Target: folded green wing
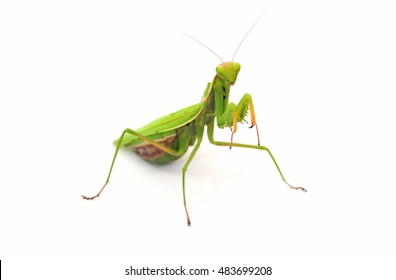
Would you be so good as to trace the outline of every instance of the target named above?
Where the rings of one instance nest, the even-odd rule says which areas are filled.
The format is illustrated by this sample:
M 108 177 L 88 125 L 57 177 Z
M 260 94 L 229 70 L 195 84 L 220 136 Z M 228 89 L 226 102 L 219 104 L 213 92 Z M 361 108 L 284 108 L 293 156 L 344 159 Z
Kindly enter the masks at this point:
M 199 114 L 204 106 L 204 103 L 198 103 L 175 112 L 161 117 L 151 122 L 140 128 L 135 130 L 137 132 L 151 139 L 160 138 L 173 133 L 178 128 L 190 122 L 196 118 Z M 131 144 L 139 138 L 130 134 L 125 134 L 121 145 Z M 160 137 L 152 137 L 157 135 Z M 117 143 L 118 139 L 114 141 Z

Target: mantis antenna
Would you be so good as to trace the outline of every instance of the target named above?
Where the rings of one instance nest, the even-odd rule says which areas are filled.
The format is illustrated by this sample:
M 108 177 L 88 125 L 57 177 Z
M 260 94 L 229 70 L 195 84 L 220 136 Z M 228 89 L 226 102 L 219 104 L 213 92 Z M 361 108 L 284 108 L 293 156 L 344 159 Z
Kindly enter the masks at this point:
M 232 57 L 231 61 L 233 61 L 236 54 L 240 47 L 247 37 L 252 30 L 260 19 L 261 19 L 264 14 L 264 11 L 254 23 L 248 31 L 240 42 L 235 51 Z M 203 46 L 211 52 L 217 57 L 221 60 L 222 63 L 224 63 L 223 59 L 215 52 L 207 46 L 201 42 L 197 39 L 190 35 L 182 31 L 178 31 L 181 33 L 187 36 Z
M 182 31 L 178 31 L 181 33 L 189 37 L 206 48 L 221 60 L 222 63 L 224 63 L 223 59 L 220 56 L 207 46 L 192 36 Z
M 243 38 L 237 47 L 235 51 L 231 61 L 233 61 L 236 54 L 242 44 L 251 31 L 257 23 L 262 17 L 264 14 L 264 13 L 259 16 L 259 17 L 254 23 Z

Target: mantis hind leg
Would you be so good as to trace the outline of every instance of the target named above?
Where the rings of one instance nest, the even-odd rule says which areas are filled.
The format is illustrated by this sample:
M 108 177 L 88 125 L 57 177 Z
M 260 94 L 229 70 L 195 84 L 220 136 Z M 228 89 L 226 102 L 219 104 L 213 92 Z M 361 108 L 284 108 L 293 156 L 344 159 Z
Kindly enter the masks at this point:
M 210 142 L 211 143 L 215 145 L 222 146 L 239 147 L 246 148 L 263 150 L 267 152 L 271 158 L 278 171 L 278 172 L 282 179 L 284 183 L 285 183 L 292 189 L 300 190 L 305 192 L 307 191 L 305 188 L 301 187 L 295 187 L 288 183 L 283 174 L 275 158 L 267 147 L 258 145 L 242 144 L 241 143 L 223 142 L 214 140 L 213 136 L 214 128 L 214 123 L 210 123 L 209 125 L 208 123 L 208 138 Z
M 164 152 L 174 156 L 179 156 L 183 155 L 185 151 L 180 151 L 172 149 L 162 144 L 148 138 L 131 129 L 128 128 L 124 130 L 117 143 L 116 149 L 114 154 L 105 184 L 103 186 L 100 190 L 95 196 L 89 197 L 82 195 L 81 197 L 84 199 L 88 200 L 92 200 L 100 196 L 101 192 L 102 192 L 109 182 L 114 165 L 115 162 L 123 139 L 126 134 L 130 134 L 135 136 L 139 138 L 145 142 L 150 144 L 164 151 Z
M 201 125 L 196 125 L 197 141 L 190 155 L 182 169 L 182 184 L 183 198 L 183 202 L 185 210 L 187 217 L 187 223 L 189 227 L 191 223 L 191 222 L 187 208 L 186 194 L 185 189 L 185 175 L 189 165 L 199 148 L 203 138 L 204 127 Z

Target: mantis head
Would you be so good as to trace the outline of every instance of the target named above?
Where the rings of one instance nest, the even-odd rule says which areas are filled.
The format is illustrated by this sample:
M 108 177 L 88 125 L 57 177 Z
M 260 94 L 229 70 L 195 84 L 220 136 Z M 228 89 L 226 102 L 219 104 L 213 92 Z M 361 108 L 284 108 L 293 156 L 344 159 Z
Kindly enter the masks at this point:
M 216 67 L 216 71 L 218 75 L 227 81 L 232 85 L 236 82 L 237 77 L 241 67 L 239 63 L 235 62 L 224 62 L 222 63 Z

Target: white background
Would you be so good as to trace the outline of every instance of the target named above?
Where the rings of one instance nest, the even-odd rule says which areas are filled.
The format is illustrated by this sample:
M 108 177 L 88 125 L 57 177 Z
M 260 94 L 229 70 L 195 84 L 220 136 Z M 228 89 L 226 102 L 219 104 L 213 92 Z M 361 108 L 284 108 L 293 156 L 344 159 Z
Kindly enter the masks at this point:
M 128 259 L 132 261 L 117 263 L 111 277 L 130 265 L 151 265 L 185 264 L 246 265 L 302 264 L 301 276 L 337 275 L 340 263 L 351 276 L 379 273 L 373 263 L 386 270 L 396 258 L 395 223 L 396 203 L 395 164 L 396 22 L 393 1 L 195 1 L 78 1 L 2 1 L 0 5 L 0 119 L 1 123 L 0 254 L 1 259 L 105 260 Z M 200 101 L 207 82 L 213 78 L 219 59 L 197 43 L 177 31 L 183 31 L 193 36 L 215 51 L 225 60 L 231 59 L 236 47 L 253 23 L 264 11 L 263 15 L 234 58 L 243 65 L 236 84 L 231 90 L 230 100 L 237 102 L 246 91 L 253 95 L 262 143 L 271 149 L 289 182 L 307 187 L 307 193 L 289 190 L 281 180 L 266 152 L 212 146 L 205 140 L 190 166 L 187 175 L 187 195 L 192 227 L 187 227 L 182 203 L 181 169 L 187 157 L 166 166 L 154 166 L 125 151 L 118 157 L 110 184 L 97 201 L 83 201 L 79 195 L 94 195 L 104 183 L 114 150 L 112 142 L 127 127 L 136 128 L 160 116 Z M 256 144 L 255 131 L 240 125 L 235 141 Z M 301 275 L 279 265 L 277 275 Z M 227 130 L 216 132 L 217 138 L 228 140 L 231 133 Z M 324 266 L 304 266 L 304 262 L 318 262 Z M 106 269 L 100 261 L 95 269 Z M 349 267 L 354 261 L 362 266 Z M 326 267 L 332 261 L 339 265 Z

